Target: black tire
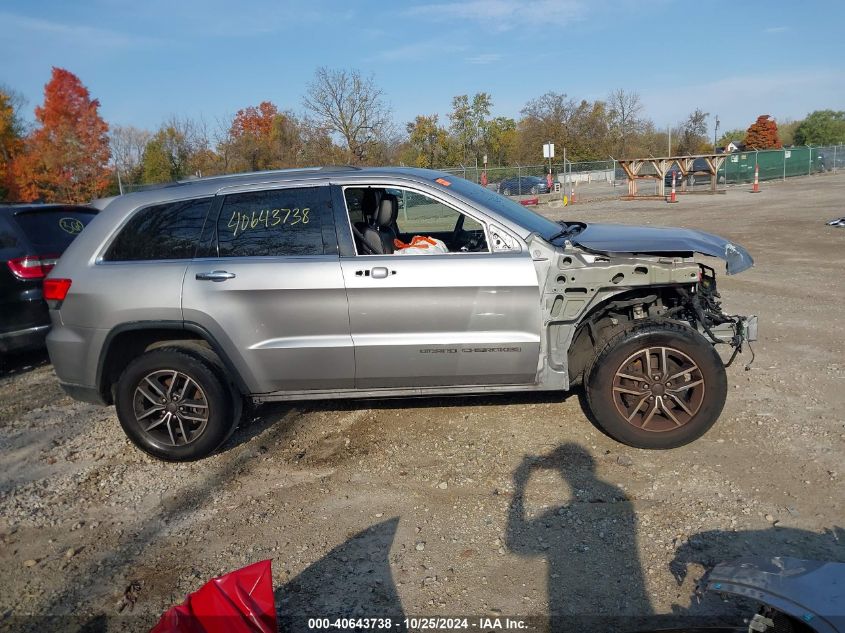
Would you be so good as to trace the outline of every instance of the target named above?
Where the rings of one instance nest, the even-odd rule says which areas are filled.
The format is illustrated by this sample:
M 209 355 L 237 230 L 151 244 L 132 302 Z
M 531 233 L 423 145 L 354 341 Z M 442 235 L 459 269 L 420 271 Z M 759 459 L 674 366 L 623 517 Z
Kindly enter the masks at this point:
M 220 373 L 212 364 L 180 348 L 167 347 L 149 351 L 130 362 L 118 381 L 115 401 L 118 418 L 125 433 L 136 446 L 152 456 L 165 461 L 183 462 L 201 459 L 211 454 L 228 439 L 238 422 L 231 392 Z M 175 401 L 180 395 L 180 391 L 184 399 Z M 153 403 L 150 395 L 154 396 L 157 402 Z
M 633 447 L 648 449 L 670 449 L 690 443 L 708 431 L 718 419 L 727 398 L 727 378 L 724 365 L 711 343 L 695 330 L 677 323 L 645 321 L 618 333 L 606 341 L 585 374 L 586 402 L 595 421 L 603 431 L 616 440 Z M 648 368 L 653 369 L 649 376 L 644 376 Z
M 505 196 L 509 196 L 511 195 L 511 191 L 510 188 L 506 187 L 505 187 L 502 192 L 503 195 Z

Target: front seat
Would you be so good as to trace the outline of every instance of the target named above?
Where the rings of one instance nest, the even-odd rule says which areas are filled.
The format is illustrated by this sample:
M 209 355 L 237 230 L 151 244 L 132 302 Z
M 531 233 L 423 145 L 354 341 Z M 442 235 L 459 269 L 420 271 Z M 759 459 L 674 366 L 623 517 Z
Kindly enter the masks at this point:
M 364 190 L 361 203 L 362 221 L 355 222 L 354 226 L 360 233 L 364 233 L 366 229 L 371 223 L 376 211 L 377 212 L 379 200 L 377 192 L 373 188 L 369 187 Z
M 365 243 L 377 254 L 392 254 L 394 250 L 394 241 L 397 237 L 396 228 L 396 221 L 398 214 L 398 200 L 396 196 L 391 194 L 385 194 L 382 198 L 371 223 L 363 233 Z

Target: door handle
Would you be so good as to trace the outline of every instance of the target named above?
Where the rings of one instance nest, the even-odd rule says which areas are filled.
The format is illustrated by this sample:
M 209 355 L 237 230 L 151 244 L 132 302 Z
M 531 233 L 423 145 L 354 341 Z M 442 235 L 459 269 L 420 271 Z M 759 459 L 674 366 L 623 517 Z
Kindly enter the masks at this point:
M 388 277 L 388 275 L 396 275 L 396 270 L 389 270 L 385 267 L 375 267 L 371 269 L 356 270 L 354 275 L 361 277 L 371 277 L 375 279 L 383 279 Z
M 198 280 L 208 280 L 216 282 L 222 282 L 236 277 L 236 275 L 226 271 L 216 270 L 214 271 L 197 273 L 195 277 Z

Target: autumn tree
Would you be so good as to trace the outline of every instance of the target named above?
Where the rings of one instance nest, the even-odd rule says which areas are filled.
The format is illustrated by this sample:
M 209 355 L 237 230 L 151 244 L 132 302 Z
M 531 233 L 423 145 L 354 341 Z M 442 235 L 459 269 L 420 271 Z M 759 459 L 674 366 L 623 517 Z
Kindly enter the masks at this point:
M 562 159 L 562 152 L 565 147 L 568 160 L 593 160 L 606 158 L 610 152 L 610 134 L 609 123 L 610 117 L 605 102 L 599 101 L 575 100 L 562 93 L 548 92 L 540 97 L 529 101 L 521 112 L 522 118 L 518 123 L 520 152 L 519 160 L 530 163 L 541 160 L 542 145 L 550 141 L 556 144 L 556 159 Z
M 274 122 L 279 113 L 278 108 L 271 102 L 265 101 L 256 106 L 252 106 L 239 110 L 236 114 L 232 122 L 229 133 L 229 141 L 234 160 L 242 164 L 236 167 L 235 171 L 268 169 L 274 166 L 275 160 L 273 142 Z
M 795 145 L 827 145 L 845 143 L 845 111 L 823 110 L 810 113 L 796 128 L 794 134 Z
M 520 146 L 519 160 L 530 164 L 535 163 L 542 159 L 542 145 L 550 141 L 556 144 L 559 152 L 568 144 L 571 139 L 570 123 L 573 115 L 578 106 L 576 102 L 563 93 L 548 92 L 542 96 L 528 101 L 521 111 L 522 117 L 519 122 Z
M 680 155 L 691 155 L 701 153 L 707 144 L 707 118 L 710 114 L 696 108 L 680 126 L 678 137 L 679 137 L 675 152 Z
M 314 118 L 319 126 L 338 136 L 342 141 L 349 163 L 358 164 L 367 162 L 380 143 L 390 134 L 391 122 L 390 108 L 386 104 L 382 90 L 376 85 L 373 77 L 363 77 L 358 70 L 337 70 L 321 67 L 316 70 L 314 78 L 308 87 L 303 102 L 304 107 Z
M 15 162 L 15 175 L 21 199 L 82 203 L 102 195 L 110 181 L 108 125 L 99 115 L 99 100 L 90 98 L 89 92 L 76 75 L 64 69 L 53 67 L 50 81 L 46 84 L 44 104 L 35 109 L 36 129 L 27 137 L 23 154 Z
M 567 147 L 568 156 L 578 160 L 587 161 L 601 160 L 607 158 L 611 151 L 609 121 L 609 116 L 605 102 L 597 100 L 593 102 L 582 100 L 577 107 L 570 122 L 571 141 Z
M 14 176 L 13 162 L 20 153 L 23 147 L 24 125 L 19 114 L 23 99 L 18 93 L 0 86 L 0 200 L 12 200 L 17 197 L 17 188 Z
M 778 134 L 777 123 L 773 120 L 769 114 L 759 116 L 753 124 L 748 128 L 743 142 L 748 149 L 756 149 L 760 150 L 781 148 L 782 144 Z

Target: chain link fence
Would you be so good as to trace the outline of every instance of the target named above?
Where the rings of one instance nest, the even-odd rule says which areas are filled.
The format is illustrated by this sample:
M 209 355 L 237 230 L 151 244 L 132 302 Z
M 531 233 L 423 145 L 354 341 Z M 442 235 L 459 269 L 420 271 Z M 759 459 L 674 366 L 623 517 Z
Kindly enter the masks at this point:
M 440 170 L 478 183 L 502 194 L 523 199 L 540 194 L 558 193 L 572 199 L 573 191 L 578 200 L 593 200 L 628 195 L 627 176 L 614 159 L 600 161 L 551 163 L 552 185 L 550 190 L 547 177 L 550 169 L 549 164 L 521 165 L 502 167 L 461 166 L 444 168 Z M 737 152 L 729 154 L 718 173 L 719 186 L 753 183 L 755 167 L 759 167 L 759 180 L 764 181 L 832 172 L 845 169 L 845 144 L 820 147 L 796 147 L 774 150 Z M 694 175 L 685 183 L 687 190 L 705 190 L 710 188 L 710 175 Z M 639 181 L 638 188 L 641 194 L 649 194 L 649 184 L 653 183 L 655 196 L 659 189 L 657 180 Z M 646 164 L 640 174 L 647 175 L 650 170 Z

